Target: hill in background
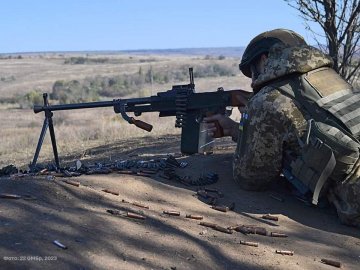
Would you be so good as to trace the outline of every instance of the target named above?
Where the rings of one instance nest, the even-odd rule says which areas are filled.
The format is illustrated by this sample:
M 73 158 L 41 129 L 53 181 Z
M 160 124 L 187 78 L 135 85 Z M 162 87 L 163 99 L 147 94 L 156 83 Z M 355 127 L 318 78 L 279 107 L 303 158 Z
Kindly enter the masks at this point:
M 72 53 L 87 54 L 91 55 L 92 54 L 100 55 L 112 54 L 110 55 L 117 54 L 144 55 L 175 55 L 198 56 L 204 55 L 214 56 L 237 57 L 241 57 L 244 51 L 245 47 L 240 46 L 238 47 L 229 47 L 207 48 L 188 48 L 166 49 L 152 49 L 130 50 L 122 50 L 116 51 L 112 50 L 98 51 L 80 51 L 72 52 L 68 51 L 48 52 L 29 52 L 7 53 L 0 53 L 0 57 L 5 57 L 17 55 L 46 54 L 50 53 L 65 54 Z

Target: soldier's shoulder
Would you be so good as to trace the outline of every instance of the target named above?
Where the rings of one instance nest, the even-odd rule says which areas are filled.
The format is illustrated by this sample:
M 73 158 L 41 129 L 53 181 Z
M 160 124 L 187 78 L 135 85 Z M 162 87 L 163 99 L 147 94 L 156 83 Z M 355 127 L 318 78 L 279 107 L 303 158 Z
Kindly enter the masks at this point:
M 299 123 L 300 127 L 304 122 L 307 117 L 305 112 L 299 108 L 296 102 L 290 97 L 281 92 L 280 90 L 272 87 L 264 87 L 261 91 L 256 94 L 250 101 L 248 105 L 248 111 L 251 115 L 256 116 L 266 117 L 266 119 L 271 119 L 271 121 L 279 122 L 283 123 L 294 122 Z
M 265 86 L 255 95 L 253 97 L 249 102 L 249 106 L 259 109 L 262 108 L 267 109 L 265 108 L 271 109 L 269 108 L 276 109 L 280 109 L 284 107 L 290 106 L 292 107 L 294 102 L 291 98 L 283 94 L 282 92 L 275 88 L 267 86 Z

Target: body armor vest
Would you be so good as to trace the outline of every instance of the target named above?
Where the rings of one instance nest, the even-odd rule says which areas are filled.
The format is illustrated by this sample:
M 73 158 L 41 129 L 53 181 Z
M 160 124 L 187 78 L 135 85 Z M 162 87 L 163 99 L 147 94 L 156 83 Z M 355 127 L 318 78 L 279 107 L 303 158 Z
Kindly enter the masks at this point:
M 359 165 L 360 111 L 360 92 L 356 90 L 336 73 L 333 69 L 325 67 L 314 70 L 304 74 L 291 75 L 288 79 L 273 83 L 269 85 L 277 89 L 294 100 L 295 104 L 302 110 L 306 111 L 309 116 L 306 133 L 302 138 L 298 138 L 301 149 L 301 155 L 291 159 L 285 158 L 285 177 L 304 193 L 311 190 L 312 196 L 312 203 L 316 205 L 320 196 L 333 181 L 340 182 L 346 180 Z

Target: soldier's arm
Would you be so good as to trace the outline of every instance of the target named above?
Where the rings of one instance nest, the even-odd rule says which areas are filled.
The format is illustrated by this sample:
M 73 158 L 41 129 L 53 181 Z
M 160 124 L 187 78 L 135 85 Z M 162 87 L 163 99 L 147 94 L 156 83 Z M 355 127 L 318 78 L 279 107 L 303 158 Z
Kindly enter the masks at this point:
M 287 139 L 288 133 L 291 123 L 287 109 L 288 98 L 281 96 L 277 90 L 254 97 L 248 105 L 247 112 L 243 116 L 240 126 L 240 134 L 234 160 L 233 169 L 234 178 L 244 190 L 263 190 L 267 188 L 275 178 L 279 177 L 282 167 L 282 156 L 284 143 Z

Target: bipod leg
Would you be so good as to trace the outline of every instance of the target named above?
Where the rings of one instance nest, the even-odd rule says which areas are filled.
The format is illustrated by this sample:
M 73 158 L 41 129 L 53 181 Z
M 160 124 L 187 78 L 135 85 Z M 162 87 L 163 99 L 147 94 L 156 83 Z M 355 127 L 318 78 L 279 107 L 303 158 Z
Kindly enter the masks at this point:
M 33 160 L 29 167 L 30 167 L 30 171 L 33 172 L 36 166 L 37 160 L 39 156 L 40 151 L 44 140 L 44 138 L 46 134 L 47 129 L 49 126 L 49 122 L 47 117 L 45 117 L 41 132 L 38 142 L 35 154 L 34 155 Z
M 57 147 L 56 142 L 55 133 L 53 125 L 52 117 L 52 113 L 50 111 L 51 115 L 48 118 L 48 122 L 50 135 L 51 139 L 54 156 L 55 160 L 56 168 L 57 171 L 60 170 L 60 163 L 59 161 Z

